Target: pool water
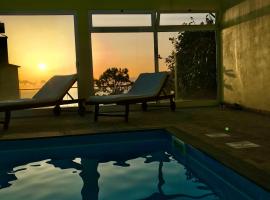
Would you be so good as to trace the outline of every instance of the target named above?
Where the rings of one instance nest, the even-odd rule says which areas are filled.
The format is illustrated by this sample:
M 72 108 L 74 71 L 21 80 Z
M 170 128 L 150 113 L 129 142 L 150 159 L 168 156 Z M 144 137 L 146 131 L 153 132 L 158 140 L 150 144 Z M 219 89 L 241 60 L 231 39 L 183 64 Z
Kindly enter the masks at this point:
M 179 199 L 183 200 L 198 199 L 208 200 L 227 199 L 270 199 L 270 194 L 264 190 L 191 146 L 172 136 L 168 132 L 161 130 L 153 130 L 127 133 L 90 135 L 84 136 L 71 136 L 58 138 L 36 139 L 16 141 L 0 141 L 0 200 L 75 200 L 79 199 L 88 200 L 106 199 L 113 200 L 151 200 Z

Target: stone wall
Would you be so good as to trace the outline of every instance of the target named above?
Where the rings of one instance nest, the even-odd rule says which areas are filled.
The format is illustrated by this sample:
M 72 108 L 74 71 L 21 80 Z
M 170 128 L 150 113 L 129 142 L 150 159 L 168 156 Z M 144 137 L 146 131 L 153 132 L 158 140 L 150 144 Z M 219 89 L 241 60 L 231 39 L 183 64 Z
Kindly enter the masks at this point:
M 224 102 L 232 104 L 239 104 L 245 107 L 258 110 L 266 111 L 270 111 L 270 0 L 246 0 L 226 8 L 222 17 L 222 29 L 221 33 L 223 78 Z

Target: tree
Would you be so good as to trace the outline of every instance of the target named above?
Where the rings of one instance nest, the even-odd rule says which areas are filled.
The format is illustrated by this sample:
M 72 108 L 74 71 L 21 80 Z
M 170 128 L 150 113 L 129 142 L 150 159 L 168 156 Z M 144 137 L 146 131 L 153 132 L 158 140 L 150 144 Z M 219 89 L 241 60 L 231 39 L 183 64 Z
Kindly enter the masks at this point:
M 215 31 L 183 31 L 185 32 L 180 32 L 176 38 L 169 38 L 173 45 L 174 49 L 170 55 L 165 59 L 166 63 L 169 70 L 174 74 L 177 64 L 177 88 L 182 98 L 191 98 L 212 97 L 216 96 L 216 52 Z M 213 24 L 214 20 L 214 15 L 208 14 L 205 20 L 202 24 Z M 191 26 L 194 22 L 193 17 L 189 23 Z
M 96 95 L 100 95 L 119 94 L 125 92 L 129 87 L 132 83 L 129 78 L 128 69 L 126 68 L 121 68 L 111 67 L 113 68 L 109 68 L 104 72 L 102 74 L 97 81 L 96 79 L 95 81 Z

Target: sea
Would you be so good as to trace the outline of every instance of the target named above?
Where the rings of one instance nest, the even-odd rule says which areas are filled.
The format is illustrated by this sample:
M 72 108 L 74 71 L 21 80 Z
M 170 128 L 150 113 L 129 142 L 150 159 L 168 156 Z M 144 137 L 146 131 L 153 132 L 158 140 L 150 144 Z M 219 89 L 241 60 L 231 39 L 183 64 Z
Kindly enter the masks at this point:
M 39 89 L 20 89 L 20 98 L 31 98 L 36 94 Z M 78 91 L 77 87 L 73 87 L 67 92 L 75 99 L 79 98 L 78 97 Z M 76 104 L 66 104 L 68 105 L 63 105 L 63 107 L 75 107 L 78 105 Z M 69 95 L 65 95 L 64 100 L 71 100 L 71 97 Z

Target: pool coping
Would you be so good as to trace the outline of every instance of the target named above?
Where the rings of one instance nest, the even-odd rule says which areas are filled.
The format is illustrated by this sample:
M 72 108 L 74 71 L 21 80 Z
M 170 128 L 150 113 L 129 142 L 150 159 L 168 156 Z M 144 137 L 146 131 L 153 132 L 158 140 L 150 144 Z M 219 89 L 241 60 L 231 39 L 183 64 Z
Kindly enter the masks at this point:
M 168 128 L 164 128 L 173 135 L 196 148 L 201 151 L 205 153 L 212 158 L 216 160 L 239 174 L 244 177 L 253 182 L 267 191 L 270 192 L 270 187 L 269 183 L 270 179 L 270 173 L 261 169 L 260 169 L 254 165 L 251 164 L 242 159 L 219 148 L 212 144 L 206 142 L 197 137 L 195 137 L 191 135 L 186 132 L 174 127 L 166 127 Z M 231 148 L 229 147 L 225 147 L 227 146 L 224 141 L 224 147 L 227 148 Z

